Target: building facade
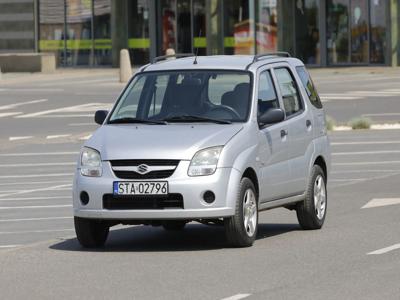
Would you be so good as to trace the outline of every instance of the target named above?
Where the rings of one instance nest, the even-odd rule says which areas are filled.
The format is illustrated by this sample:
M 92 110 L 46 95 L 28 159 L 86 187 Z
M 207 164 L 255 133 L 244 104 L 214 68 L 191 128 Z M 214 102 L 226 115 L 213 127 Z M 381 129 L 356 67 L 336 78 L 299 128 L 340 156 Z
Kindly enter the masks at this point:
M 366 65 L 398 65 L 399 57 L 399 0 L 186 0 L 0 0 L 0 51 L 26 51 L 55 52 L 59 66 L 118 66 L 119 49 L 128 48 L 134 65 L 141 65 L 146 63 L 153 57 L 164 54 L 167 48 L 173 48 L 180 53 L 197 53 L 201 55 L 226 54 L 254 54 L 277 51 L 287 51 L 312 66 Z

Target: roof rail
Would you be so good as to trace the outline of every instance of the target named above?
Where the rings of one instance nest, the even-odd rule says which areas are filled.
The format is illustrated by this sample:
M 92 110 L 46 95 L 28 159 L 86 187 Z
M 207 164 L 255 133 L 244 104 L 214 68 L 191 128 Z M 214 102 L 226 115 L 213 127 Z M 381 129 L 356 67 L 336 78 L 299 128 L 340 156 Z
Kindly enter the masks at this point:
M 195 56 L 195 54 L 191 53 L 176 53 L 178 54 L 173 54 L 169 55 L 159 56 L 154 58 L 151 63 L 153 64 L 163 60 L 165 60 L 169 58 L 179 58 Z
M 258 61 L 264 57 L 276 56 L 281 57 L 291 57 L 291 55 L 287 52 L 274 52 L 270 53 L 260 54 L 254 56 L 252 64 Z

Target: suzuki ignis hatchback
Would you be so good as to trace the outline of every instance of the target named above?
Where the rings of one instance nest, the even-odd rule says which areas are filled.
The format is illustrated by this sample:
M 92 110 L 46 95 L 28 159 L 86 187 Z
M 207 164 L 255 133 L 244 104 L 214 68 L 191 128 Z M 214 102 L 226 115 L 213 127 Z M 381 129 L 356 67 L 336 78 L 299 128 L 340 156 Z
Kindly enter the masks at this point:
M 239 56 L 181 57 L 165 60 L 158 58 L 138 71 L 129 83 L 110 112 L 96 111 L 95 120 L 101 125 L 82 148 L 74 181 L 73 201 L 77 239 L 85 247 L 98 247 L 105 243 L 111 226 L 118 224 L 162 225 L 166 230 L 182 230 L 188 222 L 195 221 L 207 224 L 222 224 L 225 228 L 227 241 L 233 246 L 251 246 L 256 238 L 259 211 L 280 207 L 296 210 L 299 223 L 303 229 L 319 229 L 323 225 L 327 209 L 327 181 L 330 163 L 330 151 L 322 105 L 309 74 L 302 62 L 283 53 L 254 56 Z

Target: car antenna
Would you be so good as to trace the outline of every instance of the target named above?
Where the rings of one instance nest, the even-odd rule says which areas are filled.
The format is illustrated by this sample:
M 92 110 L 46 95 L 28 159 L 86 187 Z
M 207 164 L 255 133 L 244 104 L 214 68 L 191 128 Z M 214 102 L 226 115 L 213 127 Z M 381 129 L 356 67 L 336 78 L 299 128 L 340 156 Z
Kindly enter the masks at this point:
M 196 49 L 195 58 L 193 63 L 194 65 L 199 64 L 197 62 L 198 52 L 198 48 L 200 47 L 196 47 Z M 201 36 L 201 29 L 200 29 L 198 37 L 200 38 Z

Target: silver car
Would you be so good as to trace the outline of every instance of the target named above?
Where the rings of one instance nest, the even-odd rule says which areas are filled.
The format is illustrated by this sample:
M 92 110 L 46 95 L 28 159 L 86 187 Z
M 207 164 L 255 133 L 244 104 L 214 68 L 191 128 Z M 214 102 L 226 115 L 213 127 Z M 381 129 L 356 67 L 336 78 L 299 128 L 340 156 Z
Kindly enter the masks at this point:
M 78 240 L 84 248 L 104 246 L 110 227 L 118 224 L 163 226 L 167 230 L 182 230 L 188 222 L 195 221 L 207 224 L 224 225 L 228 244 L 240 247 L 252 245 L 256 238 L 259 211 L 280 207 L 295 210 L 301 227 L 305 229 L 319 229 L 324 224 L 327 208 L 327 182 L 330 166 L 330 149 L 322 104 L 310 76 L 302 62 L 283 53 L 254 56 L 217 56 L 199 57 L 176 55 L 175 59 L 156 58 L 152 63 L 141 68 L 132 78 L 110 112 L 97 110 L 94 120 L 101 125 L 82 148 L 74 180 L 73 197 L 75 228 Z

